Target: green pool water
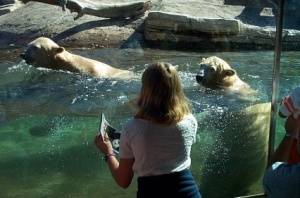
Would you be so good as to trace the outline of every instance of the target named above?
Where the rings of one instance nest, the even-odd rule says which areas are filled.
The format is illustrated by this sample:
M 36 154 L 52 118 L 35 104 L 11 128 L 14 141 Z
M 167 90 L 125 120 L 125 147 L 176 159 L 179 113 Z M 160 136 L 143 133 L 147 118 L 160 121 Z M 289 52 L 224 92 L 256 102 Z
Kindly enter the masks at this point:
M 134 111 L 125 104 L 139 93 L 140 83 L 138 78 L 127 81 L 113 81 L 59 71 L 36 69 L 25 64 L 18 56 L 19 50 L 1 51 L 0 62 L 0 152 L 0 197 L 126 197 L 134 197 L 136 190 L 136 182 L 135 178 L 129 189 L 124 190 L 117 186 L 110 175 L 109 170 L 102 156 L 93 144 L 93 140 L 98 131 L 99 119 L 101 112 L 105 113 L 108 120 L 118 129 L 129 119 L 133 116 Z M 199 94 L 201 90 L 195 80 L 195 76 L 199 68 L 198 64 L 201 58 L 216 55 L 224 59 L 238 72 L 239 76 L 251 86 L 264 94 L 263 102 L 270 102 L 271 98 L 273 66 L 273 51 L 251 52 L 206 53 L 154 50 L 146 50 L 138 54 L 123 50 L 89 50 L 71 49 L 74 53 L 100 60 L 118 68 L 129 69 L 140 74 L 148 64 L 158 61 L 167 61 L 177 66 L 187 97 L 191 100 L 195 113 L 201 113 L 204 107 L 215 108 Z M 298 52 L 283 52 L 280 75 L 280 98 L 288 94 L 296 87 L 300 85 L 300 66 Z M 195 155 L 205 152 L 194 150 L 192 157 L 192 171 L 198 183 L 200 176 L 196 167 L 203 161 Z M 280 140 L 284 132 L 283 128 L 284 120 L 278 118 L 276 130 L 276 146 Z M 260 193 L 264 191 L 259 180 L 243 195 Z M 207 145 L 215 137 L 202 133 L 200 128 L 197 145 L 205 142 Z M 227 104 L 224 100 L 224 104 L 217 107 L 222 109 Z

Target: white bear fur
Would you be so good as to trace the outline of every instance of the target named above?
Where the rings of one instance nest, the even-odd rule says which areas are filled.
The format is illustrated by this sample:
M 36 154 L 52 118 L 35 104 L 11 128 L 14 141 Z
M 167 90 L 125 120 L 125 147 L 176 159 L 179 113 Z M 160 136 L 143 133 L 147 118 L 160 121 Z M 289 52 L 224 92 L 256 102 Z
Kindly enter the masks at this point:
M 45 37 L 40 37 L 28 44 L 28 46 L 24 53 L 20 54 L 21 58 L 25 60 L 27 64 L 30 64 L 36 67 L 43 67 L 51 69 L 68 71 L 81 74 L 90 75 L 106 78 L 129 78 L 134 76 L 134 73 L 130 71 L 115 68 L 107 64 L 88 58 L 83 57 L 66 51 L 64 47 L 61 47 L 54 42 L 50 39 Z

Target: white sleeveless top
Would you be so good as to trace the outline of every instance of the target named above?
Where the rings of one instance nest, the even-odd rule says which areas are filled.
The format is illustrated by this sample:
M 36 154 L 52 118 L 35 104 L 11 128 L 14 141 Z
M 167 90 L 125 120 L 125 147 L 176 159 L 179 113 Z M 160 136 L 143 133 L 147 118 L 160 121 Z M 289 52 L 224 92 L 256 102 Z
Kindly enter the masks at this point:
M 138 177 L 159 175 L 182 171 L 190 167 L 191 162 L 190 155 L 192 144 L 196 142 L 197 122 L 195 118 L 191 113 L 190 115 L 185 116 L 183 120 L 176 124 L 169 125 L 155 124 L 149 121 L 138 119 L 134 119 L 124 124 L 123 127 L 120 140 L 119 157 L 125 159 L 135 158 L 135 161 L 133 165 L 133 171 L 137 173 Z

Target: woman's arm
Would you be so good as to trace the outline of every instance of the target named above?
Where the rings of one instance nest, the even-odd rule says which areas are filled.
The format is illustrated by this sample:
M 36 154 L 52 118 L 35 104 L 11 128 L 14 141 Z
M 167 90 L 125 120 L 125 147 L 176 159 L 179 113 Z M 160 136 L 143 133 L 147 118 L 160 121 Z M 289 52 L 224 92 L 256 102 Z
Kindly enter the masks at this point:
M 286 137 L 284 137 L 280 143 L 278 147 L 275 151 L 270 160 L 268 164 L 268 167 L 272 165 L 273 163 L 278 162 L 288 162 L 288 161 L 290 154 L 294 139 Z
M 134 174 L 132 168 L 134 162 L 134 158 L 128 159 L 120 159 L 120 164 L 114 155 L 110 155 L 107 159 L 107 161 L 111 174 L 118 185 L 122 187 L 123 188 L 127 188 L 130 184 L 132 180 Z M 105 155 L 110 154 L 108 153 L 113 153 L 113 149 L 111 143 L 107 134 L 105 134 L 104 139 L 105 140 L 103 140 L 101 135 L 97 135 L 94 140 L 94 143 L 99 150 Z
M 118 185 L 125 189 L 130 185 L 134 174 L 132 168 L 134 162 L 134 158 L 130 159 L 120 159 L 120 164 L 114 156 L 112 156 L 108 158 L 107 161 L 111 174 Z
M 278 162 L 288 162 L 288 161 L 293 143 L 294 139 L 293 137 L 295 137 L 300 130 L 300 116 L 296 119 L 293 118 L 293 116 L 289 116 L 286 121 L 285 123 L 285 127 L 286 133 L 290 135 L 291 136 L 285 136 L 282 140 L 280 144 L 272 156 L 268 164 L 268 167 L 272 165 L 273 163 Z

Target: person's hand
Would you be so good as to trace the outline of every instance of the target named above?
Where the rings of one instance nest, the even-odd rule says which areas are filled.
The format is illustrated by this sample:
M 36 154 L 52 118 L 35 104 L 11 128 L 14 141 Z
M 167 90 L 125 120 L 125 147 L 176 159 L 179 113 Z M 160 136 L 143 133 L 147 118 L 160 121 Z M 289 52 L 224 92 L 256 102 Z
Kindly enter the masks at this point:
M 280 105 L 282 105 L 288 100 L 289 96 L 285 96 L 287 97 L 282 98 L 281 102 L 280 100 Z M 285 118 L 288 116 L 283 115 L 280 111 L 278 113 L 281 118 Z
M 300 117 L 299 115 L 297 119 L 296 120 L 293 116 L 289 116 L 286 121 L 285 124 L 285 128 L 286 132 L 291 134 L 292 136 L 296 136 L 297 134 L 300 130 Z
M 287 100 L 289 97 L 290 96 L 287 96 L 283 98 L 282 99 L 280 103 L 280 105 L 284 104 Z
M 113 149 L 111 143 L 107 134 L 108 133 L 105 133 L 104 137 L 104 141 L 103 139 L 101 135 L 102 134 L 99 134 L 95 137 L 94 142 L 94 143 L 96 146 L 102 153 L 106 155 L 107 154 L 113 152 Z

